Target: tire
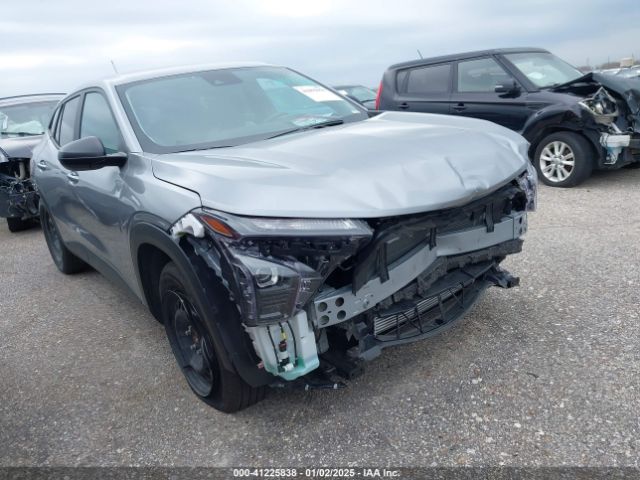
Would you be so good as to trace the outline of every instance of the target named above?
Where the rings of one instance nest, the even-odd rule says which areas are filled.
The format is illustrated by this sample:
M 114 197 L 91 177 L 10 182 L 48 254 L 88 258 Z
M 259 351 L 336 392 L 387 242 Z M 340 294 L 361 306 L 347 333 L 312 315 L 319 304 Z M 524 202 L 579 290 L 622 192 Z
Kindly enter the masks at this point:
M 30 219 L 24 220 L 20 218 L 6 218 L 9 231 L 13 233 L 26 230 L 34 226 L 35 224 L 34 220 Z
M 64 274 L 72 274 L 80 272 L 87 268 L 87 264 L 68 250 L 59 234 L 58 228 L 46 208 L 40 207 L 40 218 L 45 239 L 52 258 L 57 268 Z
M 540 180 L 545 184 L 549 186 L 566 188 L 575 186 L 581 183 L 591 175 L 595 162 L 594 153 L 586 138 L 576 133 L 570 132 L 557 132 L 547 136 L 540 141 L 536 149 L 533 161 Z
M 264 398 L 265 387 L 254 388 L 250 386 L 236 373 L 223 368 L 220 359 L 220 352 L 215 351 L 212 330 L 209 326 L 214 319 L 210 317 L 229 310 L 224 308 L 204 312 L 196 299 L 196 295 L 173 262 L 168 262 L 161 271 L 159 281 L 159 290 L 162 317 L 168 339 L 175 357 L 192 391 L 202 400 L 219 411 L 230 413 L 246 408 Z

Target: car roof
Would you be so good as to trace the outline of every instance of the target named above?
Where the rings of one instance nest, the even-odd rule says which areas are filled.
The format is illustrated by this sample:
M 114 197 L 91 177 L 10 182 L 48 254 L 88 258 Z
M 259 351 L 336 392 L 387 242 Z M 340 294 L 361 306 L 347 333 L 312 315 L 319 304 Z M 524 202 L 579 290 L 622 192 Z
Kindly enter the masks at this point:
M 395 64 L 388 67 L 388 70 L 402 69 L 407 67 L 425 65 L 435 63 L 439 63 L 451 61 L 461 60 L 469 58 L 499 54 L 522 53 L 529 52 L 550 53 L 549 51 L 541 48 L 533 47 L 521 47 L 519 48 L 507 48 L 483 50 L 473 51 L 453 54 L 435 57 L 425 58 Z
M 51 101 L 59 101 L 67 94 L 61 93 L 40 93 L 38 94 L 21 95 L 1 98 L 0 99 L 0 106 L 17 105 L 29 103 L 33 103 Z
M 73 90 L 73 93 L 85 89 L 95 87 L 112 87 L 129 83 L 168 76 L 212 70 L 220 70 L 234 68 L 270 66 L 277 66 L 264 63 L 256 62 L 235 62 L 231 63 L 220 63 L 206 64 L 188 65 L 157 69 L 153 69 L 117 75 L 86 83 Z

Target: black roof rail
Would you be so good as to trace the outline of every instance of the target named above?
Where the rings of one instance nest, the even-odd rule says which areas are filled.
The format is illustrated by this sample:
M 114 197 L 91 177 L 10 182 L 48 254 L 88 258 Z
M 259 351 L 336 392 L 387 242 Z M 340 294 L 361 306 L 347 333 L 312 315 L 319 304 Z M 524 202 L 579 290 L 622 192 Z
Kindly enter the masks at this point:
M 502 48 L 483 50 L 471 51 L 433 57 L 426 57 L 419 59 L 397 63 L 388 67 L 387 70 L 401 69 L 407 67 L 425 65 L 436 63 L 446 62 L 466 59 L 481 56 L 485 56 L 498 54 L 519 53 L 533 52 L 542 53 L 550 53 L 548 50 L 537 47 L 519 47 L 517 48 Z

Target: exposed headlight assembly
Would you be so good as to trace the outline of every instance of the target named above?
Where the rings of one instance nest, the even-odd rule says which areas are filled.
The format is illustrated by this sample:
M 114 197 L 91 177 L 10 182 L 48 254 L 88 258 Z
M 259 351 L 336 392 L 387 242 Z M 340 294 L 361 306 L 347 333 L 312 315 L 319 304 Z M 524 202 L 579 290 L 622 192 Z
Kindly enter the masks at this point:
M 538 178 L 536 169 L 530 161 L 527 161 L 527 170 L 516 179 L 520 187 L 525 193 L 527 199 L 526 210 L 529 211 L 535 211 L 537 207 L 537 190 Z
M 300 219 L 243 217 L 209 210 L 202 210 L 192 213 L 223 248 L 229 262 L 233 267 L 239 303 L 247 325 L 272 324 L 288 319 L 305 306 L 331 272 L 343 261 L 357 252 L 363 243 L 370 239 L 373 232 L 365 221 L 350 219 Z
M 593 115 L 596 122 L 601 124 L 608 125 L 612 123 L 619 114 L 616 101 L 603 86 L 597 92 L 590 96 L 579 102 L 579 104 Z

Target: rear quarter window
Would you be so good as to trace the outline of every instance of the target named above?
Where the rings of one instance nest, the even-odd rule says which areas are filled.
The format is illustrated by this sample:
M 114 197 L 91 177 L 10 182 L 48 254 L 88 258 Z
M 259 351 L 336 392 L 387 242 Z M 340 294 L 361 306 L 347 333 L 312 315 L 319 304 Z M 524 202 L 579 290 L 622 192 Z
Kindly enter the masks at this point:
M 55 136 L 56 128 L 58 123 L 59 115 L 62 107 L 58 107 L 55 111 L 50 121 L 49 127 L 48 129 L 51 136 Z
M 60 126 L 57 139 L 61 147 L 75 139 L 75 131 L 76 121 L 80 104 L 80 96 L 77 96 L 68 101 L 64 104 L 60 120 Z
M 442 64 L 423 67 L 417 67 L 399 72 L 397 78 L 397 84 L 401 93 L 412 94 L 421 94 L 448 93 L 450 84 L 451 68 L 451 64 Z

